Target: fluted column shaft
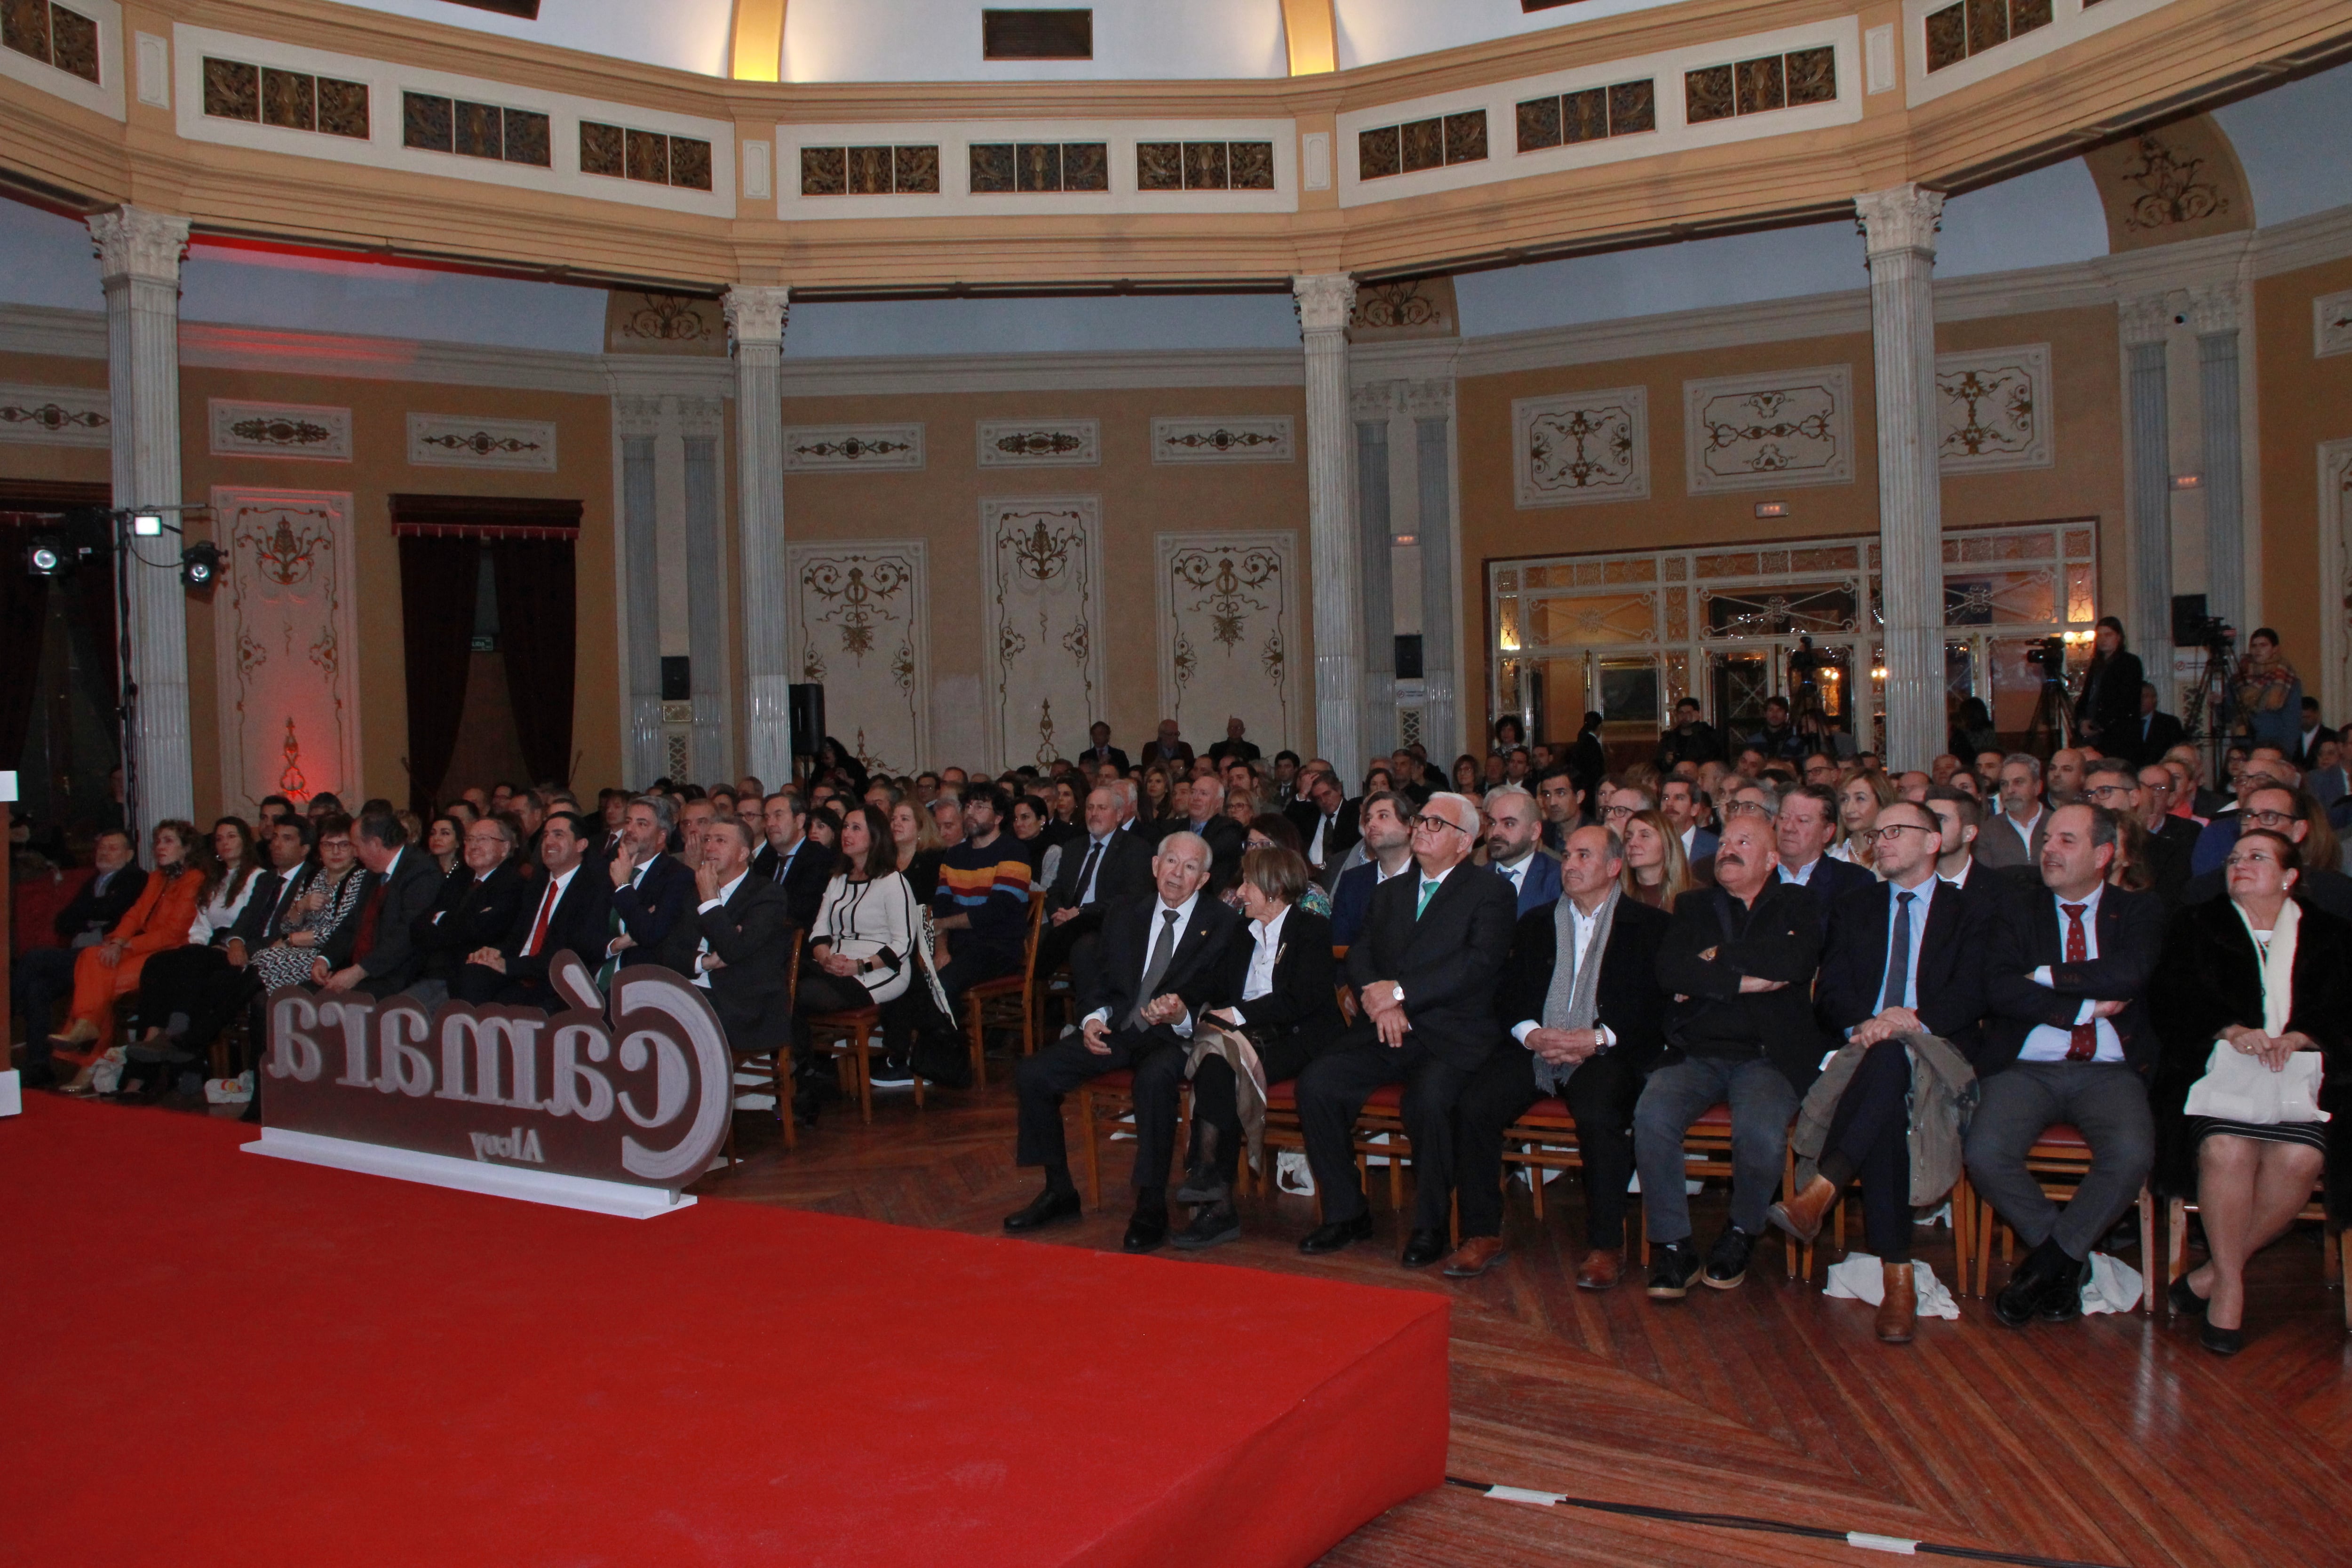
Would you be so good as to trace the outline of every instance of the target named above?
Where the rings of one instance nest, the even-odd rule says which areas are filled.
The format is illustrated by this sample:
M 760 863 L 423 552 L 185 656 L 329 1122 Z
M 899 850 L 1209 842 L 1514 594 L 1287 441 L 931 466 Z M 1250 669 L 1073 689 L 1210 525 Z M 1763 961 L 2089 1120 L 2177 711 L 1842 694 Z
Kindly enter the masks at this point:
M 97 245 L 108 318 L 112 502 L 116 508 L 176 508 L 182 501 L 177 327 L 180 264 L 191 225 L 184 218 L 126 205 L 87 220 Z M 170 534 L 134 541 L 127 574 L 131 658 L 124 673 L 130 694 L 123 733 L 125 783 L 131 826 L 142 841 L 156 821 L 194 818 L 185 593 L 175 568 L 180 542 Z M 167 510 L 166 521 L 177 526 L 182 514 Z
M 1942 748 L 1946 731 L 1938 419 L 1936 401 L 1933 299 L 1934 236 L 1943 201 L 1942 195 L 1907 184 L 1859 196 L 1855 202 L 1865 237 L 1871 283 L 1880 500 L 1886 730 L 1882 747 L 1889 771 L 1925 770 Z
M 1316 752 L 1334 763 L 1345 786 L 1354 789 L 1363 774 L 1364 627 L 1360 549 L 1354 526 L 1347 326 L 1355 295 L 1349 274 L 1301 275 L 1293 281 L 1304 342 L 1306 419 L 1317 704 Z
M 630 728 L 626 784 L 633 790 L 643 790 L 666 771 L 660 679 L 659 571 L 656 508 L 656 439 L 647 416 L 634 409 L 615 416 L 621 437 L 625 613 L 626 616 Z M 655 399 L 629 399 L 632 404 L 651 404 Z
M 2251 633 L 2246 580 L 2238 310 L 2234 289 L 2215 289 L 2192 298 L 2192 323 L 2198 331 L 2200 425 L 2207 537 L 2209 612 L 2239 628 L 2242 638 Z
M 1362 391 L 1355 395 L 1357 533 L 1361 555 L 1364 671 L 1363 727 L 1360 737 L 1368 759 L 1394 749 L 1397 700 L 1394 653 L 1395 601 L 1391 568 L 1394 531 L 1389 421 L 1392 388 L 1383 384 L 1369 400 Z
M 2171 646 L 2170 605 L 2174 591 L 2173 574 L 2167 341 L 2171 312 L 2159 299 L 2126 303 L 2121 311 L 2121 327 L 2126 344 L 2130 448 L 2126 497 L 2126 522 L 2131 543 L 2135 643 L 2147 662 Z M 2151 663 L 2147 671 L 2165 691 L 2165 675 Z
M 1419 513 L 1417 526 L 1422 568 L 1422 621 L 1424 701 L 1423 742 L 1438 763 L 1462 750 L 1457 720 L 1454 654 L 1456 595 L 1451 500 L 1454 384 L 1445 380 L 1407 389 L 1407 409 L 1414 417 Z
M 787 287 L 739 285 L 730 289 L 723 302 L 736 360 L 739 488 L 747 726 L 745 766 L 772 787 L 792 778 L 789 709 L 790 671 L 785 625 L 786 586 L 782 483 L 783 461 L 781 397 L 781 360 L 789 299 Z

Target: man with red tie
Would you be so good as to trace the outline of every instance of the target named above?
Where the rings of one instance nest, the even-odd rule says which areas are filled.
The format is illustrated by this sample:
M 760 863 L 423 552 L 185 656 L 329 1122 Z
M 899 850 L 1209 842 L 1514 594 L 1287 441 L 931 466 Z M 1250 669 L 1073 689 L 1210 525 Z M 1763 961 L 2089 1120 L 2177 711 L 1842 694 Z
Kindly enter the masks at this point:
M 1966 1138 L 1965 1163 L 1972 1184 L 2032 1248 L 1995 1302 L 1996 1317 L 2015 1328 L 2036 1317 L 2061 1322 L 2080 1315 L 2079 1293 L 2092 1247 L 2134 1203 L 2154 1162 L 2154 1131 L 2146 1081 L 2159 1049 L 2143 999 L 2158 961 L 2165 923 L 2160 900 L 2106 884 L 2117 847 L 2117 819 L 2103 808 L 2076 802 L 2050 812 L 2039 863 L 2045 894 L 2017 898 L 1989 942 L 1985 989 L 1990 1016 L 1976 1060 L 1982 1097 Z M 2063 1205 L 2045 1195 L 2025 1159 L 2046 1128 L 2061 1122 L 2074 1125 L 2091 1147 L 2091 1169 Z
M 405 829 L 390 813 L 370 813 L 356 821 L 352 835 L 354 851 L 371 879 L 355 921 L 346 922 L 331 937 L 325 952 L 313 963 L 312 980 L 331 994 L 355 990 L 381 999 L 405 990 L 421 976 L 425 954 L 413 936 L 415 923 L 436 905 L 444 879 L 433 857 L 408 844 Z
M 569 949 L 585 963 L 595 963 L 607 944 L 610 878 L 603 875 L 582 875 L 583 861 L 597 841 L 586 819 L 575 812 L 555 812 L 547 816 L 540 833 L 540 860 L 547 874 L 534 882 L 526 897 L 522 916 L 504 943 L 473 952 L 451 987 L 453 998 L 477 1004 L 488 1002 L 545 1006 L 554 1000 L 547 977 L 553 954 Z

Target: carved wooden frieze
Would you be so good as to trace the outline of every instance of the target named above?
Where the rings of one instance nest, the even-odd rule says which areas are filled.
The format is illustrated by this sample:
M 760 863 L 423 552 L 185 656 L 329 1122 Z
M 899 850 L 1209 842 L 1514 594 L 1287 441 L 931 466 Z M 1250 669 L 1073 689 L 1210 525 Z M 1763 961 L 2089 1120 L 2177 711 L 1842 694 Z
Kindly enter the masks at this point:
M 1518 508 L 1538 508 L 1646 498 L 1651 493 L 1645 387 L 1635 386 L 1517 400 L 1513 403 L 1515 490 Z
M 1854 476 L 1850 367 L 1838 364 L 1685 383 L 1686 480 L 1692 494 L 1852 483 Z
M 207 405 L 210 452 L 219 456 L 349 462 L 353 455 L 352 413 L 345 407 L 210 399 Z

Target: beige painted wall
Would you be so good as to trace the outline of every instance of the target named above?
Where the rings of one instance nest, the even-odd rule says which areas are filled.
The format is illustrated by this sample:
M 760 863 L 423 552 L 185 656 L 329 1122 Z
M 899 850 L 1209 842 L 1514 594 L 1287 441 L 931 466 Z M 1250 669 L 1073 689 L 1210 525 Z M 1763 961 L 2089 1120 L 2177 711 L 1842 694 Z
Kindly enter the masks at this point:
M 2342 587 L 2329 581 L 2319 526 L 2316 448 L 2322 442 L 2352 437 L 2352 354 L 2316 358 L 2313 332 L 2313 298 L 2352 289 L 2352 258 L 2261 279 L 2255 286 L 2254 353 L 2258 379 L 2264 618 L 2281 634 L 2287 655 L 2303 675 L 2307 694 L 2320 695 L 2324 677 L 2323 626 L 2327 616 L 2345 615 Z M 2346 715 L 2339 711 L 2326 715 L 2330 722 L 2341 722 Z

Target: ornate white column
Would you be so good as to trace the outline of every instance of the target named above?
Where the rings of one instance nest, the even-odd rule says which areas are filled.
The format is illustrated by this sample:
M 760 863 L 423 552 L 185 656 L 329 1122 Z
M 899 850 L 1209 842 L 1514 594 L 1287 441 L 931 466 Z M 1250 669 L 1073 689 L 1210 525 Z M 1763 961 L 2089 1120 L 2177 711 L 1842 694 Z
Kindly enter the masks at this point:
M 675 400 L 681 437 L 684 500 L 693 767 L 698 778 L 739 777 L 729 715 L 727 584 L 720 455 L 724 409 L 719 399 L 683 396 Z M 789 780 L 789 769 L 781 779 L 761 773 L 761 781 L 777 788 Z
M 1457 599 L 1452 510 L 1454 382 L 1449 379 L 1409 384 L 1405 389 L 1405 407 L 1415 431 L 1415 468 L 1419 502 L 1417 528 L 1422 570 L 1422 613 L 1424 707 L 1423 739 L 1433 759 L 1449 757 L 1462 750 L 1455 708 L 1454 636 Z
M 2174 313 L 2162 296 L 2121 301 L 2119 322 L 2126 365 L 2126 416 L 2129 463 L 2126 475 L 2126 520 L 2131 555 L 2133 641 L 2168 711 L 2176 698 L 2169 689 L 2170 608 L 2173 588 L 2167 339 Z
M 1390 419 L 1397 402 L 1397 384 L 1385 382 L 1353 389 L 1349 402 L 1355 434 L 1356 528 L 1361 563 L 1361 613 L 1363 619 L 1363 727 L 1359 737 L 1369 759 L 1391 752 L 1396 743 L 1395 598 L 1391 565 L 1395 525 L 1391 468 Z
M 613 400 L 613 422 L 619 454 L 621 550 L 628 726 L 625 783 L 632 790 L 642 790 L 667 770 L 660 691 L 659 550 L 656 494 L 659 397 L 623 394 Z
M 107 308 L 112 449 L 110 476 L 115 508 L 176 508 L 183 502 L 177 343 L 179 271 L 190 228 L 189 219 L 126 205 L 87 220 L 96 244 Z M 159 820 L 194 818 L 184 592 L 176 569 L 180 541 L 170 533 L 131 542 L 136 557 L 127 566 L 131 659 L 124 677 L 132 694 L 123 735 L 126 791 L 136 805 L 132 828 L 143 845 L 147 830 Z M 177 527 L 181 514 L 169 510 L 165 521 Z
M 772 787 L 792 777 L 789 720 L 790 669 L 785 626 L 786 584 L 782 483 L 781 360 L 790 291 L 786 286 L 738 285 L 729 289 L 722 306 L 735 348 L 737 413 L 747 732 L 743 765 Z
M 2240 298 L 2236 287 L 2227 284 L 2190 291 L 2187 314 L 2198 338 L 2200 379 L 2200 429 L 2203 458 L 2202 489 L 2207 523 L 2207 578 L 2210 613 L 2238 627 L 2242 639 L 2251 634 L 2245 566 L 2244 490 L 2240 385 Z
M 1884 758 L 1890 771 L 1925 770 L 1943 746 L 1946 729 L 1940 520 L 1939 432 L 1934 380 L 1935 353 L 1932 286 L 1935 235 L 1944 197 L 1908 184 L 1855 198 L 1870 267 L 1881 514 L 1882 595 L 1886 679 Z
M 1350 418 L 1347 329 L 1356 289 L 1350 274 L 1299 275 L 1293 282 L 1303 337 L 1317 704 L 1315 752 L 1331 761 L 1347 788 L 1357 787 L 1363 773 L 1364 626 L 1360 545 L 1356 534 L 1350 480 L 1353 433 Z

